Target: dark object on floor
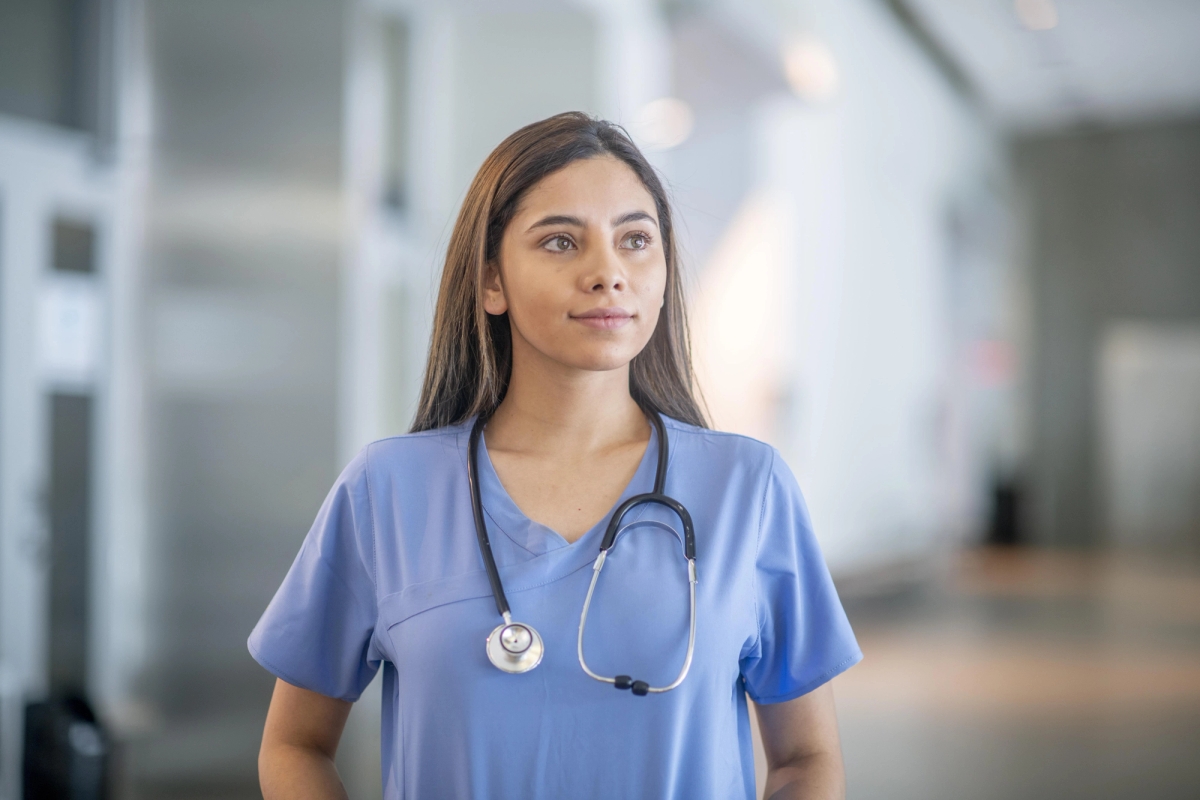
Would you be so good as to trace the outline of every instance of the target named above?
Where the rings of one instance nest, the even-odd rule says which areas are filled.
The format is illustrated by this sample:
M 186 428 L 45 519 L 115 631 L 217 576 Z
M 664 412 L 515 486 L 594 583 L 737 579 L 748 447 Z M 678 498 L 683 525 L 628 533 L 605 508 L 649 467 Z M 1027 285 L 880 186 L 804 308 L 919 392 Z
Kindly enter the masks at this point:
M 27 705 L 25 715 L 24 800 L 104 800 L 107 795 L 108 761 L 108 743 L 106 735 L 87 702 L 78 696 L 68 696 L 61 698 Z
M 988 545 L 1013 546 L 1024 544 L 1024 538 L 1020 523 L 1020 486 L 1015 480 L 1002 480 L 994 484 L 992 512 L 986 541 Z

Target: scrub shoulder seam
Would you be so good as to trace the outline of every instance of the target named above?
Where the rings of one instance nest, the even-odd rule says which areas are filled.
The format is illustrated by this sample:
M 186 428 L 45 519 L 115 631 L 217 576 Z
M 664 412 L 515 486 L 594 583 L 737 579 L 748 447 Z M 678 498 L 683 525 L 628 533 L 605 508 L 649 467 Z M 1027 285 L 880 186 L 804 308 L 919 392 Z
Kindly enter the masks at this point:
M 374 506 L 371 483 L 371 472 L 370 453 L 373 442 L 367 444 L 364 450 L 364 480 L 366 488 L 367 508 L 367 523 L 370 527 L 369 538 L 371 549 L 370 557 L 371 561 L 371 572 L 373 584 L 373 592 L 378 605 L 379 595 L 379 582 L 377 558 L 378 546 L 376 539 L 376 528 L 374 520 Z
M 772 447 L 767 443 L 748 435 L 735 432 L 708 428 L 703 428 L 676 420 L 664 415 L 663 418 L 666 425 L 686 434 L 704 437 L 708 436 L 739 439 L 766 447 Z
M 855 653 L 824 672 L 816 678 L 807 682 L 797 689 L 776 695 L 757 697 L 752 693 L 748 692 L 755 703 L 764 704 L 770 704 L 788 701 L 809 693 L 861 661 L 863 657 L 862 651 L 856 651 Z
M 763 488 L 759 508 L 759 517 L 756 532 L 755 555 L 752 570 L 753 599 L 756 624 L 756 630 L 755 647 L 761 651 L 761 646 L 763 622 L 759 609 L 759 596 L 758 561 L 761 555 L 761 545 L 762 541 L 766 507 L 771 481 L 771 477 L 774 472 L 775 466 L 776 450 L 771 446 L 770 451 L 771 459 L 763 478 Z
M 391 435 L 372 440 L 371 444 L 400 440 L 427 438 L 442 436 L 454 436 L 460 434 L 463 425 L 452 425 L 427 430 Z

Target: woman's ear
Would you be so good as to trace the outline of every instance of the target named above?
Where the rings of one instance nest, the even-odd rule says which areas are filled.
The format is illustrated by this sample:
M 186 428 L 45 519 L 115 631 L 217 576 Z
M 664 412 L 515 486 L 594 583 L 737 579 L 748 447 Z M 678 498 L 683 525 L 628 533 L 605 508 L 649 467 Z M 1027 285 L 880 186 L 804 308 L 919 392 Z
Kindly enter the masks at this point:
M 486 313 L 493 315 L 500 315 L 505 313 L 508 309 L 498 266 L 495 262 L 487 262 L 484 268 L 484 289 L 483 303 Z

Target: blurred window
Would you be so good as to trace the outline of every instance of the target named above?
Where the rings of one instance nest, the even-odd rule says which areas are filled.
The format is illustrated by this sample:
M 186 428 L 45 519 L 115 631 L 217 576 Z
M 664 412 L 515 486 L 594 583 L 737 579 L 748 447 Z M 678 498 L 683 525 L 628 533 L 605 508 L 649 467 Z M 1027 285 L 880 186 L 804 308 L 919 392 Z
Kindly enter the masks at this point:
M 80 273 L 87 274 L 94 272 L 94 257 L 95 235 L 94 228 L 90 223 L 57 217 L 53 223 L 53 252 L 52 265 L 54 270 L 58 272 Z
M 27 118 L 95 133 L 99 124 L 101 15 L 101 0 L 3 0 L 0 4 L 0 113 Z

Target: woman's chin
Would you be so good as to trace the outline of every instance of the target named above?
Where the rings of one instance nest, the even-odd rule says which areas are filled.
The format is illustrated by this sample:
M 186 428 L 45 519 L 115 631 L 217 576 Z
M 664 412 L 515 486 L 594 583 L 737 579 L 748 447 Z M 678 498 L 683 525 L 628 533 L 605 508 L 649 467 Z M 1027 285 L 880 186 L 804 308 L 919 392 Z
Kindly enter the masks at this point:
M 637 352 L 614 352 L 610 350 L 589 352 L 576 352 L 558 354 L 555 360 L 564 366 L 581 371 L 596 372 L 605 372 L 622 369 L 630 363 Z

